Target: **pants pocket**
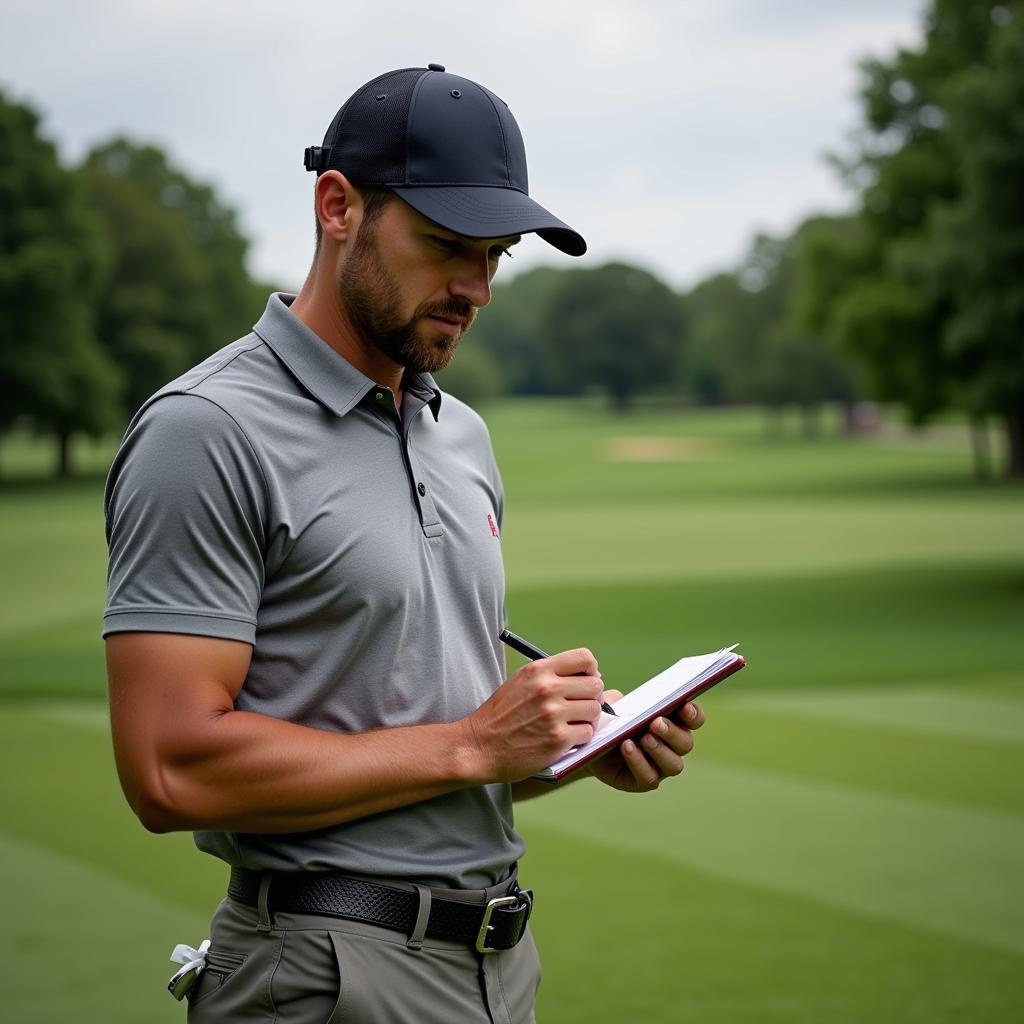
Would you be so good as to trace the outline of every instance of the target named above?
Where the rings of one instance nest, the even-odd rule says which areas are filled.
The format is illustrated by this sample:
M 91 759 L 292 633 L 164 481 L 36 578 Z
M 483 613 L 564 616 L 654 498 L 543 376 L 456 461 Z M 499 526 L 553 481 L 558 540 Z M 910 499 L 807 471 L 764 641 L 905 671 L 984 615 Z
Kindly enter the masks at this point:
M 207 964 L 189 995 L 188 1023 L 195 1024 L 268 1024 L 274 1019 L 274 1008 L 270 993 L 270 981 L 280 956 L 283 941 L 281 936 L 268 932 L 259 932 L 252 917 L 225 901 L 215 914 L 211 929 L 211 945 L 206 955 Z
M 242 965 L 246 959 L 246 954 L 233 952 L 218 948 L 211 947 L 206 954 L 205 966 L 192 988 L 186 997 L 191 1005 L 199 1003 L 223 986 Z

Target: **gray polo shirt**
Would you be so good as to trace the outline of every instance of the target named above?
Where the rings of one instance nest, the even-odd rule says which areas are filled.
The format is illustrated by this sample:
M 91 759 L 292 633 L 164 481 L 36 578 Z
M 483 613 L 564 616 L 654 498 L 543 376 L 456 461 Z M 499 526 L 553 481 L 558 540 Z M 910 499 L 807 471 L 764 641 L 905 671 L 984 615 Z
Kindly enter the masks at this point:
M 485 425 L 469 407 L 439 390 L 425 373 L 405 382 L 401 418 L 390 393 L 356 370 L 290 312 L 291 296 L 274 294 L 253 332 L 219 351 L 154 395 L 131 421 L 110 472 L 104 502 L 110 554 L 104 636 L 119 631 L 179 632 L 240 640 L 253 645 L 252 662 L 235 707 L 340 733 L 455 720 L 478 708 L 504 678 L 504 657 L 497 635 L 502 625 L 504 582 L 499 533 L 503 510 L 501 484 Z M 234 865 L 260 869 L 351 871 L 456 887 L 493 885 L 525 849 L 514 828 L 509 787 L 499 784 L 463 790 L 334 827 L 296 834 L 196 833 L 198 846 Z

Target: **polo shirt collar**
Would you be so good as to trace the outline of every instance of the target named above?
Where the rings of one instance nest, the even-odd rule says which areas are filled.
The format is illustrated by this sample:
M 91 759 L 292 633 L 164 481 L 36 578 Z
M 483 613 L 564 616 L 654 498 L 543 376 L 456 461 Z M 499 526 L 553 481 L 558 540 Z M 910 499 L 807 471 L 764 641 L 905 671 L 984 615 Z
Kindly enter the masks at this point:
M 254 327 L 254 331 L 271 349 L 306 390 L 337 416 L 342 417 L 358 405 L 377 384 L 346 360 L 296 316 L 289 308 L 296 296 L 286 293 L 272 293 L 264 313 Z M 431 408 L 435 422 L 439 417 L 442 395 L 430 373 L 419 373 L 403 378 L 403 390 Z
M 421 407 L 425 404 L 429 407 L 436 423 L 438 419 L 442 401 L 442 392 L 436 385 L 432 376 L 426 372 L 414 374 L 409 374 L 407 370 L 403 376 L 403 389 L 406 395 L 403 405 L 403 418 L 406 401 L 408 403 L 410 397 L 416 399 Z

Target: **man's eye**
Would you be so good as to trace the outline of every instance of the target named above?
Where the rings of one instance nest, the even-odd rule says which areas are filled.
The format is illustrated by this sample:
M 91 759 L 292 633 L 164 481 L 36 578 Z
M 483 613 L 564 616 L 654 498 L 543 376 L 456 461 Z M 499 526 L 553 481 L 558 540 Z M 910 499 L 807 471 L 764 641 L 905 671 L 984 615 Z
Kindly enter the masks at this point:
M 432 242 L 439 248 L 446 252 L 455 252 L 459 247 L 460 243 L 456 240 L 448 239 L 438 236 L 429 236 Z
M 502 255 L 512 259 L 513 255 L 508 248 L 499 248 L 491 251 L 492 258 L 499 259 Z

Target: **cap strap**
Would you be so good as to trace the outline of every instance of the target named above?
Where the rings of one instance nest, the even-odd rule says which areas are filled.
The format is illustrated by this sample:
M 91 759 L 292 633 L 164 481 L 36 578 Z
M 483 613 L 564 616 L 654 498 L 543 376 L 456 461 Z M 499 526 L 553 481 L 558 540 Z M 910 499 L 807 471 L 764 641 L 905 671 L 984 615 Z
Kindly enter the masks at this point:
M 318 173 L 326 168 L 330 155 L 331 147 L 324 148 L 320 146 L 312 146 L 306 148 L 304 152 L 304 166 L 307 171 L 317 171 Z

